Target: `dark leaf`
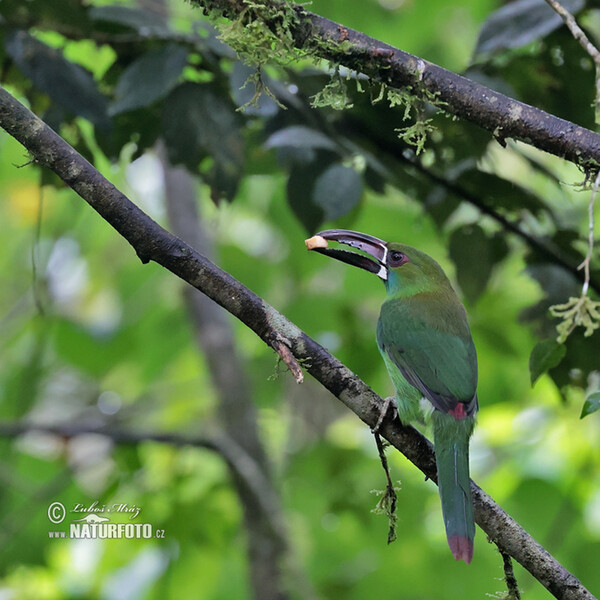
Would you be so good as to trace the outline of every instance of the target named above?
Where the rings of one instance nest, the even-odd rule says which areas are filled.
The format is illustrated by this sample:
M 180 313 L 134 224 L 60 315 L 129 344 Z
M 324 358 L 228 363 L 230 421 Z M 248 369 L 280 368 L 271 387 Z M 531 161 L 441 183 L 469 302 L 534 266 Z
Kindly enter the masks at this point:
M 457 268 L 457 279 L 461 289 L 470 303 L 474 303 L 484 291 L 486 287 L 494 266 L 498 262 L 506 255 L 507 249 L 504 239 L 498 236 L 488 237 L 479 225 L 474 224 L 456 230 L 451 234 L 449 246 L 450 256 Z
M 447 189 L 441 186 L 434 186 L 423 197 L 423 203 L 428 213 L 438 227 L 444 225 L 449 218 L 460 204 L 454 195 L 448 192 Z
M 368 166 L 365 171 L 364 176 L 364 180 L 366 185 L 374 191 L 379 194 L 384 194 L 385 190 L 386 180 L 381 174 L 381 172 L 372 168 Z
M 502 68 L 498 63 L 487 64 L 487 68 L 491 75 L 501 76 L 514 90 L 514 97 L 528 104 L 535 106 L 562 118 L 575 122 L 583 127 L 594 128 L 594 112 L 591 108 L 595 95 L 593 61 L 587 57 L 577 41 L 565 27 L 561 27 L 547 37 L 534 51 L 511 54 L 504 59 Z
M 338 148 L 335 142 L 320 131 L 301 125 L 295 125 L 280 130 L 272 134 L 265 142 L 265 149 L 287 147 L 298 148 L 321 149 L 337 152 Z
M 158 13 L 148 10 L 117 5 L 110 5 L 106 6 L 95 6 L 90 8 L 89 15 L 94 20 L 115 24 L 135 30 L 143 36 L 163 36 L 172 34 L 164 18 Z
M 326 220 L 333 220 L 346 215 L 357 206 L 362 195 L 362 177 L 355 169 L 338 163 L 329 167 L 316 179 L 313 194 L 314 203 L 323 209 Z
M 600 392 L 596 392 L 589 395 L 586 399 L 583 406 L 582 411 L 580 418 L 583 418 L 599 410 L 600 408 Z
M 124 146 L 132 141 L 136 144 L 131 160 L 138 157 L 154 145 L 160 133 L 160 110 L 154 107 L 117 114 L 113 119 L 114 126 L 109 131 L 97 130 L 95 138 L 102 151 L 112 160 L 117 160 Z
M 7 51 L 24 75 L 29 78 L 38 89 L 46 94 L 55 102 L 73 114 L 84 117 L 100 127 L 108 127 L 110 123 L 106 114 L 107 100 L 99 91 L 91 73 L 82 67 L 65 59 L 60 52 L 35 39 L 23 30 L 14 30 L 6 34 L 5 45 Z
M 313 234 L 323 222 L 325 219 L 325 212 L 322 207 L 317 205 L 314 201 L 314 197 L 313 192 L 317 178 L 321 175 L 326 166 L 317 160 L 307 165 L 298 164 L 292 169 L 287 184 L 287 200 L 290 207 L 297 218 L 309 234 Z
M 584 336 L 581 328 L 577 328 L 568 338 L 565 343 L 566 353 L 559 365 L 549 371 L 549 373 L 560 392 L 566 385 L 575 386 L 585 389 L 588 383 L 589 374 L 598 370 L 598 362 L 597 341 L 594 336 L 588 337 Z M 557 321 L 552 319 L 548 319 L 551 325 L 555 326 Z M 552 336 L 556 336 L 556 330 L 553 328 Z
M 5 16 L 6 22 L 19 24 L 31 23 L 41 30 L 48 31 L 58 27 L 75 27 L 79 31 L 86 32 L 89 28 L 88 7 L 80 0 L 29 0 L 25 2 L 21 0 L 1 0 L 0 5 L 0 15 Z
M 194 34 L 201 40 L 201 46 L 218 57 L 223 57 L 233 60 L 237 60 L 237 54 L 230 46 L 222 41 L 219 37 L 219 31 L 212 23 L 199 21 L 193 23 Z M 207 59 L 206 52 L 203 58 Z M 244 66 L 240 61 L 236 61 Z M 249 69 L 250 67 L 245 67 Z
M 544 37 L 561 26 L 563 22 L 560 16 L 543 0 L 517 0 L 503 6 L 489 16 L 481 28 L 473 56 L 477 59 L 480 55 L 522 46 Z M 561 0 L 561 4 L 572 13 L 576 13 L 584 7 L 584 0 Z
M 174 164 L 184 164 L 191 172 L 197 172 L 201 160 L 208 155 L 214 160 L 214 167 L 206 178 L 217 195 L 224 195 L 229 199 L 233 198 L 243 170 L 243 141 L 241 133 L 241 118 L 234 110 L 227 97 L 217 95 L 211 86 L 187 82 L 175 88 L 168 97 L 163 108 L 162 129 L 170 161 Z
M 167 44 L 142 55 L 126 68 L 118 82 L 115 93 L 115 100 L 109 108 L 109 114 L 113 115 L 138 108 L 147 106 L 166 95 L 176 84 L 187 62 L 189 51 L 185 48 L 175 44 Z
M 462 172 L 455 181 L 459 186 L 480 198 L 484 204 L 493 208 L 508 210 L 517 210 L 526 209 L 537 215 L 546 207 L 543 201 L 533 193 L 521 186 L 496 175 L 484 172 L 474 167 Z
M 297 165 L 306 165 L 315 161 L 317 156 L 317 152 L 310 148 L 283 146 L 275 149 L 278 164 L 287 169 L 293 168 Z
M 531 353 L 529 361 L 529 366 L 531 383 L 532 387 L 540 376 L 558 365 L 564 357 L 566 352 L 566 346 L 557 342 L 553 337 L 542 341 L 536 344 Z

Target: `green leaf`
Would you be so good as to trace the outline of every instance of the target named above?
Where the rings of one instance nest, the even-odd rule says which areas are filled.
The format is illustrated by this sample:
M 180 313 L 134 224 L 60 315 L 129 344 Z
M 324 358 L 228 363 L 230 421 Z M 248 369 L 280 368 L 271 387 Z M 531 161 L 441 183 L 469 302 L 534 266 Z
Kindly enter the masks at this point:
M 594 392 L 587 397 L 585 401 L 583 406 L 582 411 L 580 418 L 583 418 L 599 410 L 600 408 L 600 392 Z
M 30 79 L 39 90 L 45 93 L 55 102 L 71 113 L 81 116 L 102 127 L 106 127 L 110 124 L 106 113 L 108 101 L 100 92 L 93 77 L 86 69 L 65 59 L 59 51 L 37 40 L 26 32 L 21 30 L 13 30 L 6 35 L 5 48 L 23 74 Z
M 272 134 L 265 142 L 265 148 L 269 149 L 272 148 L 289 147 L 298 148 L 321 149 L 337 152 L 338 148 L 334 141 L 321 132 L 302 125 L 297 125 L 284 128 Z
M 163 36 L 171 34 L 171 30 L 168 27 L 164 18 L 157 12 L 136 8 L 117 5 L 109 5 L 107 6 L 95 6 L 90 8 L 89 14 L 92 19 L 98 21 L 115 24 L 132 29 L 145 36 Z
M 451 235 L 449 245 L 450 256 L 457 269 L 456 275 L 459 286 L 469 302 L 474 303 L 484 291 L 486 287 L 494 267 L 507 253 L 507 246 L 502 236 L 489 237 L 478 224 L 474 224 L 455 230 Z
M 561 18 L 544 0 L 517 0 L 501 7 L 490 15 L 481 28 L 474 54 L 476 58 L 481 55 L 511 48 L 516 48 L 527 44 L 546 36 L 564 24 Z M 575 13 L 582 9 L 584 5 L 583 0 L 561 0 L 561 4 L 571 13 Z
M 562 360 L 566 353 L 566 346 L 557 342 L 553 337 L 542 341 L 536 344 L 531 353 L 529 361 L 529 366 L 531 383 L 532 387 L 540 376 L 558 365 Z
M 331 166 L 327 169 L 317 178 L 313 192 L 314 204 L 322 208 L 326 220 L 334 220 L 347 214 L 359 204 L 362 193 L 362 177 L 357 171 L 350 167 L 338 163 Z
M 74 27 L 82 31 L 87 31 L 89 26 L 88 7 L 80 0 L 29 0 L 25 3 L 21 0 L 1 0 L 0 5 L 0 15 L 5 17 L 6 23 L 31 24 L 35 23 L 37 31 L 50 31 L 59 27 Z
M 472 168 L 461 172 L 460 176 L 456 179 L 456 183 L 478 197 L 481 197 L 485 205 L 503 210 L 518 210 L 527 209 L 536 215 L 545 208 L 544 202 L 536 195 L 522 186 L 494 174 L 483 172 L 476 168 Z
M 187 49 L 175 44 L 167 44 L 142 55 L 127 67 L 121 76 L 116 87 L 115 100 L 109 108 L 109 114 L 112 115 L 147 106 L 166 95 L 176 84 L 187 62 L 189 53 Z
M 184 164 L 191 172 L 198 172 L 200 161 L 209 155 L 214 160 L 214 166 L 205 177 L 213 189 L 213 195 L 224 196 L 230 200 L 234 197 L 243 169 L 243 141 L 241 133 L 241 118 L 234 110 L 228 97 L 218 95 L 209 85 L 186 82 L 175 88 L 168 96 L 163 106 L 162 130 L 171 164 Z
M 323 208 L 315 204 L 313 196 L 313 190 L 316 179 L 324 168 L 318 162 L 314 162 L 307 165 L 298 165 L 293 168 L 288 179 L 286 190 L 288 203 L 292 211 L 305 228 L 307 232 L 312 235 L 318 228 L 325 219 L 325 214 Z

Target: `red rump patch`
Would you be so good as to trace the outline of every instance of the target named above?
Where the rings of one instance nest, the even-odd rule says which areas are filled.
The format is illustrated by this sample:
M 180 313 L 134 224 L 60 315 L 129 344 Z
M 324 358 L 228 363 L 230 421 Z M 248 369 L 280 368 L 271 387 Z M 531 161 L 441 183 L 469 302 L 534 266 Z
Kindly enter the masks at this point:
M 459 536 L 456 535 L 448 537 L 448 542 L 453 555 L 456 560 L 464 560 L 467 564 L 471 563 L 473 555 L 473 541 L 464 536 Z
M 456 406 L 452 409 L 448 413 L 459 420 L 466 418 L 468 416 L 465 410 L 465 406 L 463 402 L 458 402 Z

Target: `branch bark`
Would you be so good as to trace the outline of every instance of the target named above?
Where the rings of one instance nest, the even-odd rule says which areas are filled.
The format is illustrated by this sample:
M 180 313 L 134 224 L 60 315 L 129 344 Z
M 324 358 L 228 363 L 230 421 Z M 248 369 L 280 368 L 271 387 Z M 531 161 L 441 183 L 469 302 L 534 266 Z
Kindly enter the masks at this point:
M 204 293 L 243 322 L 271 347 L 275 340 L 283 340 L 296 358 L 302 361 L 309 373 L 338 398 L 364 422 L 372 428 L 377 424 L 383 401 L 359 378 L 300 329 L 254 293 L 188 245 L 161 227 L 136 206 L 48 126 L 0 86 L 0 125 L 28 149 L 38 163 L 51 169 L 72 188 L 128 241 L 144 263 L 153 260 Z M 476 521 L 500 550 L 516 559 L 557 598 L 567 600 L 593 600 L 593 595 L 490 497 L 472 482 Z M 415 428 L 399 426 L 386 419 L 378 432 L 399 450 L 429 478 L 436 480 L 435 458 L 430 443 Z
M 298 18 L 289 23 L 289 31 L 297 48 L 307 50 L 312 54 L 339 64 L 396 88 L 412 87 L 412 92 L 430 101 L 435 97 L 435 102 L 446 111 L 488 130 L 501 142 L 507 138 L 515 139 L 570 161 L 587 170 L 596 171 L 600 164 L 600 135 L 594 132 L 502 94 L 443 68 L 341 24 L 307 11 L 303 6 L 292 5 Z M 191 0 L 191 3 L 205 10 L 216 9 L 231 19 L 239 18 L 240 14 L 252 15 L 252 8 L 246 0 Z M 280 23 L 285 0 L 267 0 L 274 16 L 265 25 L 274 28 Z

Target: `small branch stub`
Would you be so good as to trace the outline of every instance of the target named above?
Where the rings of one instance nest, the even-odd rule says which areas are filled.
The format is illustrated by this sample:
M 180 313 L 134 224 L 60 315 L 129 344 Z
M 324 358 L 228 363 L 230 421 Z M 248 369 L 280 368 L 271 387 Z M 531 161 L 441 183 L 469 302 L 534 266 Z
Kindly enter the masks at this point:
M 304 381 L 304 375 L 301 366 L 293 354 L 288 344 L 279 335 L 272 341 L 272 346 L 279 356 L 280 358 L 286 365 L 294 377 L 295 381 L 300 384 Z

